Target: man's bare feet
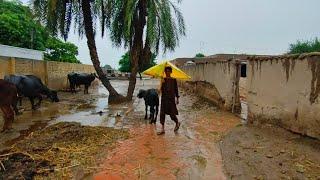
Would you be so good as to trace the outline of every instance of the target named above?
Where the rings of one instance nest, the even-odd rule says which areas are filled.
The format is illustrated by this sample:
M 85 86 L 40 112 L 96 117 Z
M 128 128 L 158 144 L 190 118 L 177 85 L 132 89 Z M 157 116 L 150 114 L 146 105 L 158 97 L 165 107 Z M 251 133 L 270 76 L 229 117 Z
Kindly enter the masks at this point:
M 174 130 L 174 132 L 177 132 L 179 129 L 181 124 L 182 123 L 178 122 L 175 127 Z
M 165 131 L 161 131 L 156 134 L 158 135 L 164 135 L 165 133 Z

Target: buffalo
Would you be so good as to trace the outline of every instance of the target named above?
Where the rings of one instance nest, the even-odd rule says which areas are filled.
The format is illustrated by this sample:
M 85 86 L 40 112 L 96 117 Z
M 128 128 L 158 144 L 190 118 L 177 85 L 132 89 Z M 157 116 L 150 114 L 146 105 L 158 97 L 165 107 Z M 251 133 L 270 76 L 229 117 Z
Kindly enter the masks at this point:
M 34 110 L 39 107 L 40 107 L 42 99 L 42 95 L 46 95 L 52 102 L 59 102 L 59 97 L 58 99 L 57 91 L 51 90 L 46 86 L 42 83 L 41 79 L 33 75 L 7 75 L 6 77 L 5 75 L 5 80 L 12 83 L 16 86 L 21 104 L 21 100 L 22 96 L 27 97 L 28 97 L 31 103 L 32 107 L 33 111 Z M 33 103 L 35 98 L 38 98 L 38 102 L 37 104 Z
M 97 77 L 95 73 L 87 74 L 89 73 L 77 73 L 73 72 L 68 74 L 68 78 L 70 85 L 70 89 L 72 93 L 76 93 L 76 89 L 75 91 L 76 86 L 85 85 L 84 94 L 88 94 L 88 89 L 91 84 L 95 79 Z
M 137 96 L 137 97 L 141 99 L 143 98 L 145 102 L 145 119 L 147 119 L 148 106 L 150 106 L 150 115 L 149 120 L 150 118 L 150 124 L 155 123 L 157 118 L 159 106 L 159 98 L 158 91 L 155 89 L 149 89 L 147 90 L 140 90 Z
M 12 123 L 14 119 L 14 110 L 16 114 L 16 115 L 20 114 L 17 108 L 18 97 L 18 93 L 15 85 L 6 81 L 2 79 L 0 79 L 0 107 L 3 113 L 4 120 L 4 124 L 2 132 L 6 130 L 11 129 Z

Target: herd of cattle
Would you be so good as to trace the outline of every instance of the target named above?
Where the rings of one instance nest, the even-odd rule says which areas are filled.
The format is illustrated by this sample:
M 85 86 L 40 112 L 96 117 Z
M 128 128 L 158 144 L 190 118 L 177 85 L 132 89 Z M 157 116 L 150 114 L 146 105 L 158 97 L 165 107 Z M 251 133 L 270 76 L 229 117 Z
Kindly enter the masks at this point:
M 44 85 L 39 77 L 32 75 L 5 75 L 4 79 L 0 79 L 0 107 L 3 113 L 4 123 L 2 132 L 3 131 L 10 129 L 14 118 L 14 114 L 19 115 L 20 113 L 17 107 L 19 101 L 19 105 L 22 106 L 22 98 L 26 97 L 30 100 L 32 109 L 35 110 L 40 107 L 43 97 L 47 97 L 53 102 L 59 102 L 57 91 L 49 89 L 46 85 Z M 70 85 L 70 90 L 72 93 L 76 93 L 76 87 L 83 85 L 85 86 L 84 93 L 88 95 L 88 89 L 91 84 L 97 76 L 93 73 L 89 74 L 85 73 L 73 73 L 69 73 L 67 77 Z M 35 105 L 35 99 L 38 99 L 38 101 Z

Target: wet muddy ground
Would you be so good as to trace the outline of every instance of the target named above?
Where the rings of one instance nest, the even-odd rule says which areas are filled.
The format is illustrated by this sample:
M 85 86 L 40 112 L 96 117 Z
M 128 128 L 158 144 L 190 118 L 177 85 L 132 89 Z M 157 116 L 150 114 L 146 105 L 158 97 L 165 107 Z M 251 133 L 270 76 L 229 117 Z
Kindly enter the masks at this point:
M 131 138 L 122 142 L 107 158 L 100 172 L 93 176 L 96 179 L 226 179 L 223 172 L 222 165 L 222 159 L 220 155 L 220 151 L 216 143 L 228 130 L 239 123 L 239 118 L 231 114 L 219 111 L 214 107 L 202 100 L 183 92 L 181 96 L 179 108 L 179 120 L 183 123 L 178 133 L 173 133 L 174 123 L 167 116 L 166 125 L 166 134 L 162 136 L 155 135 L 160 129 L 160 125 L 150 125 L 143 119 L 143 111 L 134 111 L 127 117 L 127 121 L 135 122 L 130 129 Z M 143 106 L 143 103 L 138 101 L 139 106 Z
M 96 163 L 93 173 L 85 179 L 269 179 L 290 178 L 303 179 L 309 176 L 315 178 L 319 175 L 320 168 L 317 169 L 320 155 L 318 141 L 307 138 L 296 138 L 296 135 L 278 128 L 272 127 L 265 128 L 249 127 L 242 124 L 241 118 L 230 113 L 221 111 L 202 99 L 185 91 L 181 91 L 181 97 L 179 107 L 179 120 L 183 123 L 178 133 L 173 133 L 174 123 L 167 116 L 166 123 L 166 134 L 158 137 L 155 133 L 160 129 L 159 120 L 157 125 L 149 125 L 148 121 L 144 120 L 144 101 L 136 98 L 133 102 L 114 105 L 108 105 L 107 101 L 108 95 L 107 91 L 101 86 L 89 89 L 90 95 L 83 95 L 82 91 L 76 94 L 64 92 L 59 93 L 61 102 L 57 103 L 44 102 L 43 106 L 38 111 L 31 111 L 28 101 L 23 103 L 27 107 L 22 116 L 17 117 L 14 124 L 14 131 L 0 135 L 0 150 L 8 149 L 17 142 L 26 139 L 26 135 L 43 128 L 60 122 L 77 122 L 84 126 L 101 127 L 108 127 L 129 132 L 128 139 L 119 141 L 113 148 L 101 148 L 102 155 L 95 157 Z M 159 88 L 159 81 L 151 80 L 138 81 L 136 92 L 140 89 Z M 120 93 L 125 94 L 128 81 L 112 81 L 112 83 Z M 280 161 L 285 170 L 279 172 L 279 165 Z M 292 150 L 294 158 L 289 158 Z M 305 161 L 299 161 L 303 156 Z
M 309 179 L 320 180 L 320 141 L 318 140 L 292 133 L 283 129 L 269 125 L 265 125 L 257 127 L 239 126 L 235 128 L 226 136 L 222 140 L 220 144 L 226 175 L 232 179 L 303 179 Z

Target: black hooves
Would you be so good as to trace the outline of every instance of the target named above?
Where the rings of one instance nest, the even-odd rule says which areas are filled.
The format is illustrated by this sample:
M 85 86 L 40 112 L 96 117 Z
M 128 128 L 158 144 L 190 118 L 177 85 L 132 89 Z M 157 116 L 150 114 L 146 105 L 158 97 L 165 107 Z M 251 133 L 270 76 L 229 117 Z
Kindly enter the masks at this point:
M 153 124 L 153 123 L 156 124 L 156 121 L 154 120 L 152 120 L 148 123 Z

